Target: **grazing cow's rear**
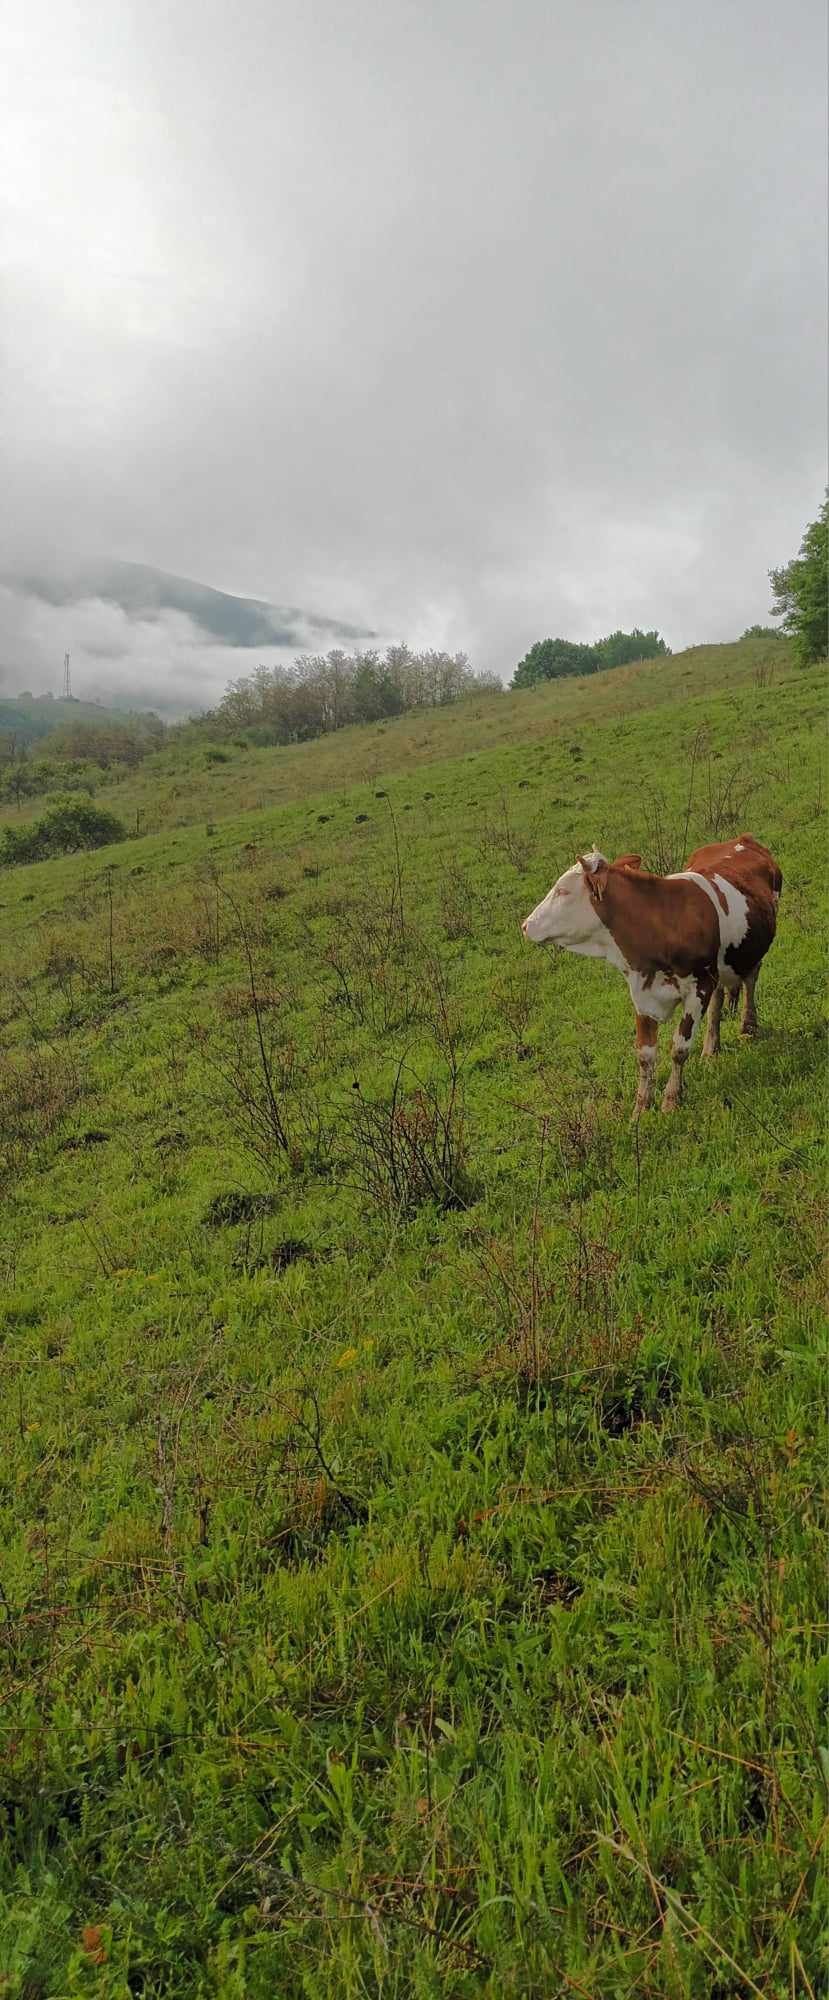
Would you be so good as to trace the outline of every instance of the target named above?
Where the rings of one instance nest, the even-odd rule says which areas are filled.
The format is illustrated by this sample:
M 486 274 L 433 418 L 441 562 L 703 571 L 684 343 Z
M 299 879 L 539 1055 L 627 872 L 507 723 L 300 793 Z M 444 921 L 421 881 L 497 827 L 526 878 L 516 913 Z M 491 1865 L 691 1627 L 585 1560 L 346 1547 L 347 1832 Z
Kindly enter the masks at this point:
M 522 925 L 524 935 L 535 942 L 551 941 L 578 954 L 603 957 L 625 974 L 635 1010 L 639 1079 L 636 1114 L 651 1104 L 659 1027 L 681 1004 L 683 1013 L 672 1042 L 672 1072 L 663 1099 L 663 1109 L 675 1109 L 681 1101 L 683 1069 L 698 1021 L 711 1005 L 703 1054 L 711 1057 L 719 1051 L 720 1020 L 726 992 L 735 1006 L 741 985 L 744 995 L 742 1034 L 754 1036 L 758 1027 L 753 994 L 761 963 L 774 938 L 782 875 L 771 853 L 747 833 L 734 840 L 697 849 L 681 873 L 662 877 L 643 872 L 639 855 L 626 855 L 611 863 L 596 849 L 567 870 Z

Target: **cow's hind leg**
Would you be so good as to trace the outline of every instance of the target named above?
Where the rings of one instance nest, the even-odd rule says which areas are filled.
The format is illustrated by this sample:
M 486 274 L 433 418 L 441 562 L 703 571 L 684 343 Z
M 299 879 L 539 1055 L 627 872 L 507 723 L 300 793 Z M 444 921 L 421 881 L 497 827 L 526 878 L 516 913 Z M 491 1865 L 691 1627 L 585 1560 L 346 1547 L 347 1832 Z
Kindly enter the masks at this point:
M 743 1008 L 741 1028 L 741 1035 L 748 1037 L 756 1037 L 759 1032 L 759 1026 L 754 999 L 754 992 L 760 969 L 759 965 L 743 977 Z
M 679 1025 L 673 1038 L 671 1050 L 672 1064 L 670 1076 L 662 1101 L 662 1111 L 672 1111 L 678 1108 L 682 1100 L 683 1071 L 698 1023 L 706 1009 L 714 989 L 713 984 L 705 988 L 696 987 L 684 996 L 683 1011 Z
M 711 1000 L 708 1012 L 706 1033 L 702 1051 L 703 1057 L 712 1057 L 720 1053 L 720 1026 L 726 994 L 725 986 L 719 984 L 715 990 Z
M 658 1049 L 658 1024 L 655 1020 L 636 1013 L 636 1031 L 638 1074 L 638 1089 L 633 1118 L 637 1118 L 652 1104 L 654 1087 L 654 1075 Z

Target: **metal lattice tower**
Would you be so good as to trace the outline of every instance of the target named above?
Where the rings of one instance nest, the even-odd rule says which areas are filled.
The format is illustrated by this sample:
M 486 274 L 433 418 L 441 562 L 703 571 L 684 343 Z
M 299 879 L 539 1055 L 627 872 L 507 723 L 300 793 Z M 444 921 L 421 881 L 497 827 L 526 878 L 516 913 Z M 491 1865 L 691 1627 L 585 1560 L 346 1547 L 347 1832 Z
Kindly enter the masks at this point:
M 70 657 L 68 650 L 64 657 L 63 698 L 67 700 L 71 699 Z

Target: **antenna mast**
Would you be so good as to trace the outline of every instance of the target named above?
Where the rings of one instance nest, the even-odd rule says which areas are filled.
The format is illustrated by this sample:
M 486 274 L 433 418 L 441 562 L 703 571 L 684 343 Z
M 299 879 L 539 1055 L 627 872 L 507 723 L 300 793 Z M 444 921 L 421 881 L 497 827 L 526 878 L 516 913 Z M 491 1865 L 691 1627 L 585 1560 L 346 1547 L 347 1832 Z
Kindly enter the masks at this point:
M 68 650 L 64 656 L 63 698 L 67 700 L 71 699 L 70 656 Z

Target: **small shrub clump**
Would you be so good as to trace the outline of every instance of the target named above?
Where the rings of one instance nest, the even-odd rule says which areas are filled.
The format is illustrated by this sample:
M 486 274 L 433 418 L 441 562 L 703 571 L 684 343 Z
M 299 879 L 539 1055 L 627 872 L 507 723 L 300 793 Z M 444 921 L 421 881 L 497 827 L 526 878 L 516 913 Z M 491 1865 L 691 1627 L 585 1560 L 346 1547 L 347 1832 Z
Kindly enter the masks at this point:
M 58 800 L 42 818 L 23 828 L 5 827 L 0 848 L 0 865 L 17 865 L 49 859 L 66 854 L 99 847 L 126 839 L 126 828 L 115 815 L 85 799 L 76 797 Z

